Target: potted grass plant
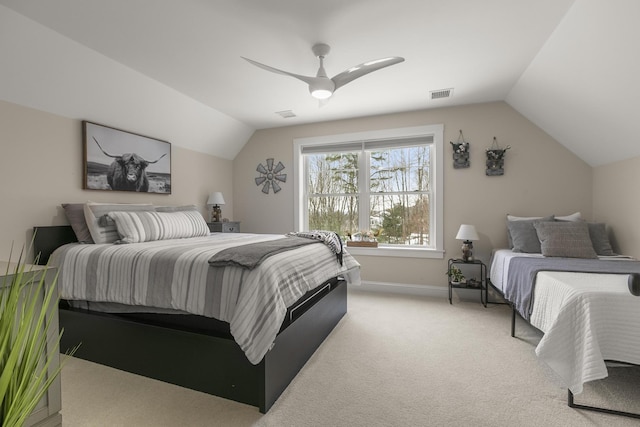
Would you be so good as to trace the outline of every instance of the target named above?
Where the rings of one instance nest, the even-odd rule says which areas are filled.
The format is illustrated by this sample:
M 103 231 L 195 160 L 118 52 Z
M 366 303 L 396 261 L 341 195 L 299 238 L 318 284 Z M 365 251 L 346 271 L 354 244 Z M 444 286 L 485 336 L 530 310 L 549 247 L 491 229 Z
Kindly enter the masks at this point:
M 32 271 L 23 261 L 24 249 L 17 263 L 8 263 L 4 274 L 4 278 L 0 278 L 0 425 L 7 427 L 18 427 L 23 425 L 60 372 L 63 364 L 53 367 L 53 376 L 49 370 L 52 360 L 58 360 L 57 356 L 62 332 L 51 331 L 51 318 L 50 313 L 54 312 L 54 305 L 59 304 L 55 278 L 53 283 L 45 283 L 46 270 Z M 47 342 L 49 334 L 54 335 L 55 343 Z

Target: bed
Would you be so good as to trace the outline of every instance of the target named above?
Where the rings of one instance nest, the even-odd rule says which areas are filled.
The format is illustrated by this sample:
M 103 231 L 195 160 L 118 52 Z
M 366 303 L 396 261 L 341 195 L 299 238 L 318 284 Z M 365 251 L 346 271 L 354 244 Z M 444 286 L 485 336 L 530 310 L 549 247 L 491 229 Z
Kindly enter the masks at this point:
M 58 286 L 61 294 L 60 325 L 64 330 L 61 349 L 67 349 L 82 343 L 74 356 L 112 367 L 256 406 L 265 414 L 291 381 L 348 310 L 346 284 L 359 282 L 359 265 L 345 250 L 338 257 L 329 245 L 317 242 L 270 254 L 251 270 L 229 262 L 213 265 L 213 257 L 237 247 L 283 240 L 284 236 L 240 233 L 208 233 L 204 236 L 143 241 L 130 244 L 99 243 L 81 244 L 71 226 L 35 227 L 34 252 L 40 254 L 39 263 L 49 263 L 58 269 Z
M 544 333 L 536 349 L 536 355 L 552 369 L 568 390 L 570 406 L 635 417 L 639 415 L 573 404 L 573 396 L 582 392 L 584 383 L 607 377 L 606 361 L 617 361 L 636 365 L 640 363 L 640 298 L 635 297 L 638 293 L 640 262 L 627 257 L 616 255 L 609 249 L 603 251 L 597 242 L 590 239 L 589 224 L 581 221 L 564 222 L 549 217 L 525 220 L 530 224 L 508 225 L 515 233 L 509 237 L 513 248 L 494 250 L 490 266 L 490 283 L 513 307 L 511 334 L 515 335 L 516 314 Z M 526 230 L 529 235 L 537 237 L 537 248 L 530 238 L 525 242 L 518 230 Z

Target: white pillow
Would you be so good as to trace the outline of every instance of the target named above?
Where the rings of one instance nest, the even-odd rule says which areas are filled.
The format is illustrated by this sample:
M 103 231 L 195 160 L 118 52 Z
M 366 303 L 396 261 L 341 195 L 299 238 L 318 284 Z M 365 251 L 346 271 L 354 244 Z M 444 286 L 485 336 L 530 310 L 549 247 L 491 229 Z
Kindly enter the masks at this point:
M 112 212 L 108 214 L 115 222 L 120 239 L 117 243 L 137 243 L 149 241 L 173 239 L 206 236 L 210 234 L 209 227 L 200 213 L 194 209 L 185 211 L 165 212 L 146 211 Z
M 572 214 L 565 216 L 554 216 L 555 219 L 561 221 L 582 221 L 581 212 L 576 212 Z M 510 221 L 533 220 L 541 219 L 543 217 L 521 217 L 507 214 L 507 220 Z
M 564 216 L 555 216 L 556 221 L 568 221 L 573 222 L 582 221 L 581 212 L 577 212 L 570 215 Z
M 544 218 L 540 216 L 532 217 L 525 217 L 515 216 L 508 214 L 507 215 L 507 220 L 510 221 L 525 221 L 538 220 Z
M 84 212 L 86 223 L 94 243 L 115 243 L 119 238 L 118 232 L 115 224 L 107 223 L 100 224 L 100 218 L 112 211 L 154 211 L 155 208 L 150 204 L 125 204 L 103 203 L 97 203 L 89 202 L 84 205 Z
M 168 212 L 185 211 L 189 211 L 196 210 L 197 212 L 197 207 L 194 205 L 180 205 L 178 206 L 155 206 L 155 210 L 158 212 Z

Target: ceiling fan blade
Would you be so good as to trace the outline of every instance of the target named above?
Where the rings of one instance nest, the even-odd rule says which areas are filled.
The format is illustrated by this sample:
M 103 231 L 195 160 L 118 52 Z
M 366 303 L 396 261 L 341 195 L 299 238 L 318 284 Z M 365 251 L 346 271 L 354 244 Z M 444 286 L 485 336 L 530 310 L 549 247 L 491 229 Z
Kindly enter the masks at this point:
M 281 70 L 265 65 L 253 60 L 244 57 L 240 57 L 252 64 L 258 67 L 274 73 L 290 76 L 298 79 L 308 84 L 314 84 L 318 77 L 313 77 L 300 75 Z
M 352 81 L 369 73 L 404 61 L 404 58 L 400 57 L 389 57 L 381 59 L 366 62 L 353 67 L 338 74 L 331 79 L 334 82 L 336 91 L 340 86 L 341 87 Z

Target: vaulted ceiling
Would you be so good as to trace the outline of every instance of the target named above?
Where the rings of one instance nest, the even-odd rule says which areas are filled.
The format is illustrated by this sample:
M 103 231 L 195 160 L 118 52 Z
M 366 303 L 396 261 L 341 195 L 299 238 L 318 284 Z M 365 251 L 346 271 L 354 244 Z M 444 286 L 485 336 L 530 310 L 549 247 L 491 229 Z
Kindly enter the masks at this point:
M 640 93 L 640 59 L 638 53 L 640 2 L 633 0 L 427 0 L 341 0 L 0 0 L 0 53 L 7 61 L 5 78 L 0 80 L 0 99 L 72 117 L 93 119 L 130 126 L 132 114 L 148 128 L 167 111 L 163 104 L 172 104 L 176 121 L 193 121 L 190 135 L 176 129 L 181 125 L 161 120 L 177 144 L 232 159 L 254 130 L 321 121 L 500 100 L 505 101 L 593 167 L 640 155 L 640 128 L 635 101 Z M 319 42 L 330 44 L 331 50 L 324 63 L 329 77 L 360 63 L 389 56 L 402 56 L 406 61 L 361 77 L 341 88 L 322 106 L 310 96 L 306 85 L 299 80 L 260 69 L 243 60 L 241 56 L 296 74 L 314 76 L 319 66 L 310 46 Z M 431 99 L 430 91 L 453 89 L 448 98 Z M 283 118 L 275 112 L 291 110 L 296 117 Z

